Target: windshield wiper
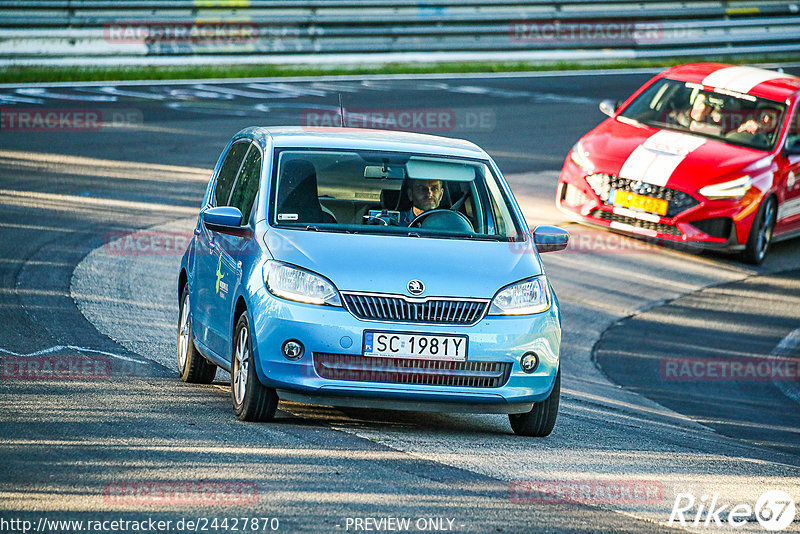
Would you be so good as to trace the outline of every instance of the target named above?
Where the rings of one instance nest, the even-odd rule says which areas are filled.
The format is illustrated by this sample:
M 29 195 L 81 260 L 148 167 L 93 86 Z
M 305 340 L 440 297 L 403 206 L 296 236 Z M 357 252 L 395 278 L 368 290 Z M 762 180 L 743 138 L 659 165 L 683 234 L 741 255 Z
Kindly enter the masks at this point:
M 620 115 L 616 117 L 619 121 L 632 126 L 645 129 L 647 128 L 647 125 L 637 120 L 623 115 Z

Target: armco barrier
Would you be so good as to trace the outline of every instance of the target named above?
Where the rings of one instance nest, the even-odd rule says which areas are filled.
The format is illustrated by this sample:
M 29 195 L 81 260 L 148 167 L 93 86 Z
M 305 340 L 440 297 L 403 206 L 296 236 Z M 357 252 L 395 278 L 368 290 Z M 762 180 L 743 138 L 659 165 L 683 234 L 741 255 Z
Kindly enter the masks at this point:
M 157 0 L 0 0 L 0 65 L 23 64 L 149 64 L 335 61 L 343 56 L 352 60 L 431 59 L 547 59 L 633 57 L 659 57 L 689 55 L 760 54 L 800 51 L 800 3 L 764 1 L 633 1 L 562 0 L 558 1 L 456 0 L 261 0 L 179 1 Z

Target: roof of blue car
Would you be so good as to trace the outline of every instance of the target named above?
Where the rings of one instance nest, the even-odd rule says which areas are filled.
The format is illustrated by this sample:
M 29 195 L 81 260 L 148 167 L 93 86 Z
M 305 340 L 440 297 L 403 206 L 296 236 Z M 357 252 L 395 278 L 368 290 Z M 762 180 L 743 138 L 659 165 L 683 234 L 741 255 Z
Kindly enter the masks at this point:
M 487 158 L 486 152 L 473 143 L 465 140 L 425 134 L 396 131 L 354 128 L 330 127 L 258 127 L 244 130 L 255 135 L 261 134 L 270 137 L 275 147 L 339 148 L 365 150 L 383 150 L 445 154 L 457 156 Z

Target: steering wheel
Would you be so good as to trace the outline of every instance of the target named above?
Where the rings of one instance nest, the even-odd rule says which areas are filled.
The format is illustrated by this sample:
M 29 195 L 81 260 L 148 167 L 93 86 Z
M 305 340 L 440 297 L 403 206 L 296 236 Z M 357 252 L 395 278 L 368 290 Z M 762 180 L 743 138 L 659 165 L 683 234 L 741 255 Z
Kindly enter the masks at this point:
M 474 229 L 468 218 L 462 213 L 448 209 L 441 208 L 424 212 L 413 219 L 408 227 L 423 227 L 433 229 L 456 231 L 468 231 L 474 234 Z

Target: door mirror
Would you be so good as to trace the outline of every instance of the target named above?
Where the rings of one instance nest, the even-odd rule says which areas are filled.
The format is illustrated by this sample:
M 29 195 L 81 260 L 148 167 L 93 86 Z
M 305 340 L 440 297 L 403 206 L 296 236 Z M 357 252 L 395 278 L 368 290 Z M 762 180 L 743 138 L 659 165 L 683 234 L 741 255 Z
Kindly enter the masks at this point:
M 238 208 L 230 206 L 220 206 L 206 209 L 202 213 L 202 218 L 203 222 L 208 229 L 222 233 L 243 236 L 249 233 L 249 229 L 245 228 L 241 228 L 242 218 L 242 213 Z
M 534 242 L 539 253 L 559 251 L 564 249 L 568 246 L 570 237 L 568 232 L 558 227 L 546 225 L 540 225 L 535 228 L 533 234 Z
M 619 102 L 614 102 L 616 101 L 610 99 L 606 99 L 601 101 L 599 105 L 599 109 L 607 116 L 612 117 L 616 111 L 619 106 Z

